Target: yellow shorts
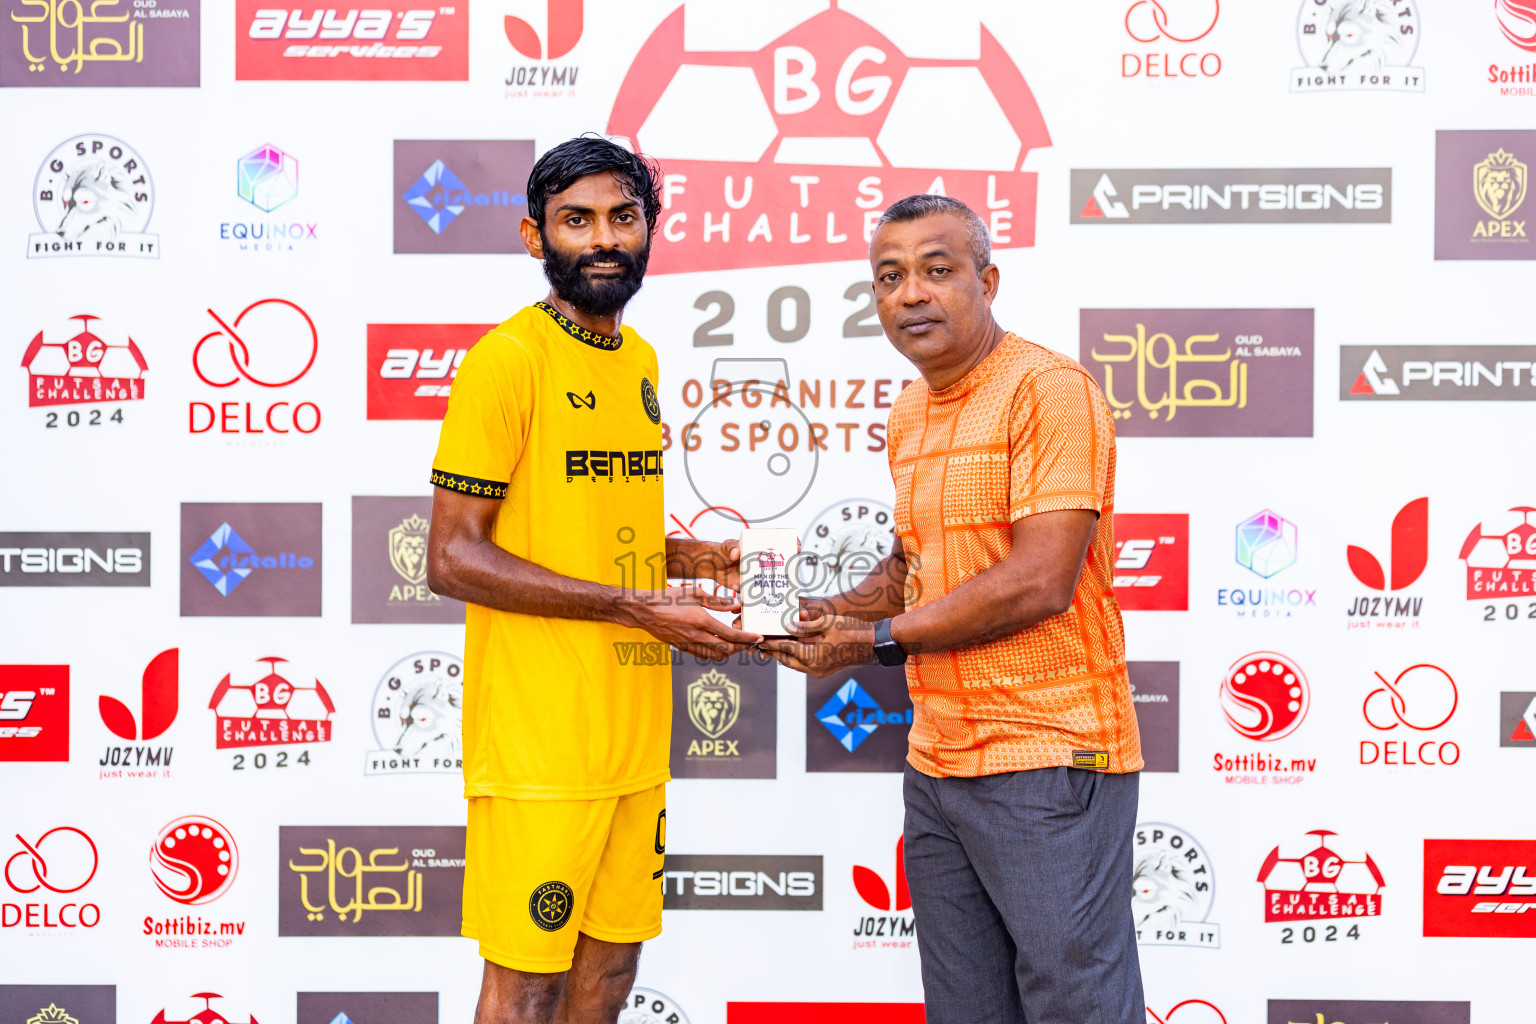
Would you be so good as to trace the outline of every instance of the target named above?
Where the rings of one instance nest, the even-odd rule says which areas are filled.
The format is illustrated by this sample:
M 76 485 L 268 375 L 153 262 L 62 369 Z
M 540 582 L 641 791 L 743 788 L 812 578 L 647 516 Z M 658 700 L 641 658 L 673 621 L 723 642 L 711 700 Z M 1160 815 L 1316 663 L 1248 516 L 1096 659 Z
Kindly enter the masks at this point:
M 482 796 L 469 799 L 461 934 L 478 941 L 482 958 L 514 970 L 542 973 L 562 972 L 570 969 L 579 932 L 609 943 L 633 943 L 653 938 L 661 932 L 662 873 L 665 838 L 665 785 L 609 799 L 581 801 L 518 800 Z

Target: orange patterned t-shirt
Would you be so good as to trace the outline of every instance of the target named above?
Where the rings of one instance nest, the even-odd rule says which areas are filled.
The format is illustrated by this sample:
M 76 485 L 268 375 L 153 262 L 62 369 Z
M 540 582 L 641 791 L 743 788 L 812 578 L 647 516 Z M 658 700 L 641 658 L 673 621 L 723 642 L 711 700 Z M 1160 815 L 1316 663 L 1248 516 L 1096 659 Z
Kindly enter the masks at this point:
M 1137 771 L 1143 764 L 1125 660 L 1123 626 L 1112 588 L 1115 439 L 1110 409 L 1096 384 L 1079 363 L 1009 333 L 981 364 L 953 386 L 935 393 L 919 378 L 899 395 L 889 418 L 889 455 L 896 496 L 896 528 L 909 559 L 908 609 L 938 600 L 1005 557 L 1011 549 L 1011 524 L 1033 513 L 1090 508 L 1100 514 L 1070 608 L 1009 637 L 963 650 L 913 655 L 905 668 L 915 710 L 908 758 L 913 767 L 931 776 L 974 776 L 1074 764 L 1073 752 L 1103 752 L 1103 769 L 1113 773 Z

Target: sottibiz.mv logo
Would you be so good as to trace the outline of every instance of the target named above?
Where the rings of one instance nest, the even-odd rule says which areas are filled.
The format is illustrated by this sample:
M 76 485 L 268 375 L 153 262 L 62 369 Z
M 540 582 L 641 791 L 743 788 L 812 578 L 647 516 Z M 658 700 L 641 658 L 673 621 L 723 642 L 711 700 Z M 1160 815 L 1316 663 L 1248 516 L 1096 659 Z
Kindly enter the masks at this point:
M 1123 610 L 1188 610 L 1188 514 L 1118 514 L 1114 516 L 1115 556 L 1113 584 L 1118 602 Z
M 1435 937 L 1511 937 L 1536 938 L 1536 840 L 1462 840 L 1426 839 L 1424 845 L 1424 935 Z
M 666 170 L 658 241 L 650 267 L 660 273 L 866 259 L 868 241 L 883 209 L 901 195 L 940 192 L 962 199 L 987 218 L 994 248 L 1033 246 L 1037 176 L 1020 168 L 1030 150 L 1051 145 L 1044 120 L 1020 69 L 974 14 L 943 58 L 906 56 L 879 28 L 882 24 L 899 36 L 906 13 L 862 5 L 860 18 L 834 4 L 766 43 L 748 19 L 715 20 L 711 37 L 722 50 L 688 49 L 681 5 L 642 45 L 617 95 L 606 131 L 635 141 L 635 148 L 661 160 Z M 945 114 L 964 107 L 964 120 Z M 940 48 L 931 38 L 924 50 Z

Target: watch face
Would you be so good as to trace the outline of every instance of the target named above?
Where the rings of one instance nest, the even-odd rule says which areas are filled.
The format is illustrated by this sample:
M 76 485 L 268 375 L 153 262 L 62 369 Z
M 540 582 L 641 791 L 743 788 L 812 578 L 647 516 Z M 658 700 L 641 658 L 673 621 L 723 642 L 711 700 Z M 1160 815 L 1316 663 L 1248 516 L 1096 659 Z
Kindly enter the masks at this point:
M 821 512 L 811 523 L 804 541 L 804 549 L 808 554 L 807 564 L 816 571 L 807 573 L 810 584 L 801 592 L 808 596 L 824 596 L 850 590 L 864 580 L 893 549 L 894 515 L 890 504 L 874 499 L 855 498 L 839 502 Z

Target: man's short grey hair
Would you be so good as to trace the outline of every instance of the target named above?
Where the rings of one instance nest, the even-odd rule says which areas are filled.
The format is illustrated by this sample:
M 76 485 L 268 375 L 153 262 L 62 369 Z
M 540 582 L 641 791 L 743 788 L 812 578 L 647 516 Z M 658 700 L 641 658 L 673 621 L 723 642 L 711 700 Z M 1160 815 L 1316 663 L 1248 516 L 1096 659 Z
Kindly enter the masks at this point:
M 928 216 L 947 213 L 955 215 L 965 222 L 970 236 L 972 255 L 978 273 L 991 262 L 989 232 L 984 222 L 970 207 L 958 200 L 947 196 L 931 194 L 914 194 L 899 200 L 886 209 L 877 224 L 877 228 L 890 223 L 910 222 Z

